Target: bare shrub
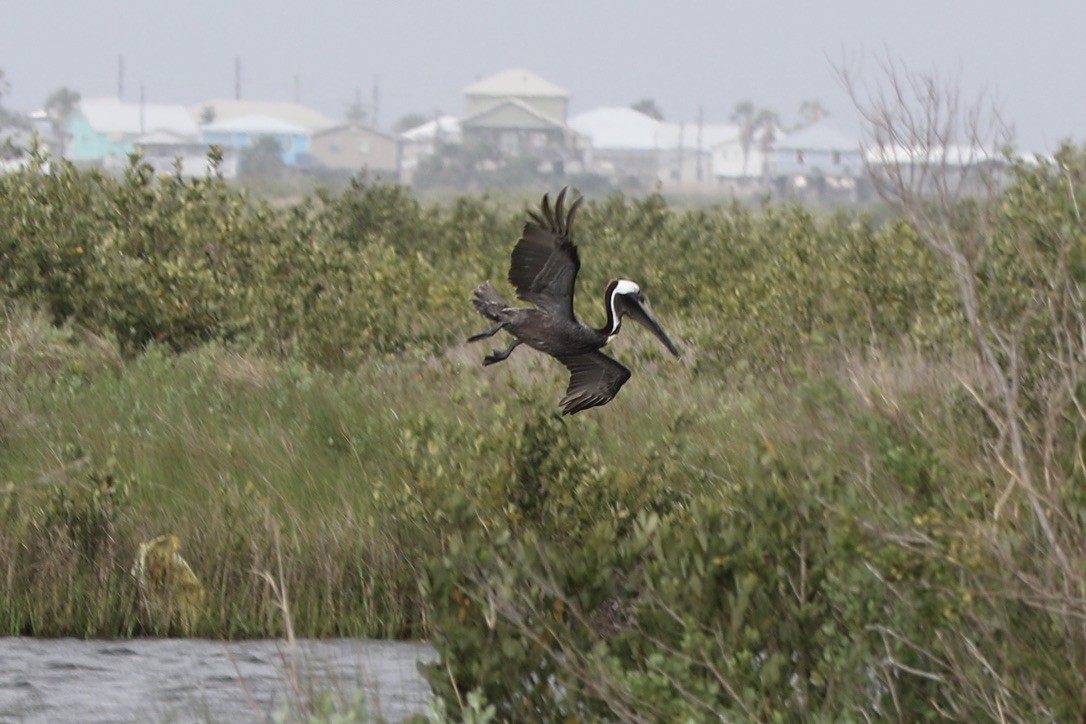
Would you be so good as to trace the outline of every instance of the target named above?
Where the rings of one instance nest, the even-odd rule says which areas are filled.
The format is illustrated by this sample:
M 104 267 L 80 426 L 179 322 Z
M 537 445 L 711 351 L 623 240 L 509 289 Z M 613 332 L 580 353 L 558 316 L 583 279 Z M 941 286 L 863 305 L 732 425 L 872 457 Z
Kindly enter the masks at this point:
M 1010 711 L 1045 711 L 1043 690 L 1030 675 L 1009 686 L 1031 649 L 1044 646 L 1027 630 L 1014 632 L 1014 606 L 1042 610 L 1058 628 L 1070 661 L 1058 662 L 1052 650 L 1042 669 L 1081 671 L 1086 651 L 1086 580 L 1083 575 L 1086 537 L 1074 489 L 1084 473 L 1079 450 L 1086 435 L 1086 415 L 1081 384 L 1086 374 L 1086 318 L 1083 313 L 1083 279 L 1075 263 L 1084 232 L 1077 199 L 1083 157 L 1066 148 L 1052 161 L 1027 162 L 1013 157 L 1011 131 L 989 93 L 967 98 L 957 77 L 909 70 L 892 58 L 878 60 L 878 82 L 865 84 L 855 67 L 838 66 L 840 77 L 865 121 L 865 161 L 876 191 L 938 256 L 953 278 L 959 308 L 985 384 L 975 385 L 976 374 L 963 374 L 958 381 L 981 407 L 994 432 L 987 447 L 989 473 L 998 487 L 985 510 L 988 544 L 1008 572 L 1001 586 L 979 592 L 995 604 L 992 616 L 973 616 L 957 635 L 957 646 L 924 654 L 941 667 L 944 686 L 1000 719 Z M 992 685 L 979 684 L 978 672 Z

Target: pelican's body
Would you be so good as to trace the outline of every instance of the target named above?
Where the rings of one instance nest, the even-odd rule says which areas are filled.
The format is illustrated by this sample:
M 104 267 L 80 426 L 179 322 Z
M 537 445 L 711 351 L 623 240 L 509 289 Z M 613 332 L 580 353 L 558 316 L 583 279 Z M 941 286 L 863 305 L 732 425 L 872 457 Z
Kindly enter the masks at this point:
M 624 315 L 628 314 L 649 328 L 676 357 L 680 353 L 649 311 L 647 300 L 637 284 L 628 280 L 614 280 L 608 285 L 605 296 L 607 320 L 602 328 L 593 328 L 577 319 L 573 310 L 573 290 L 580 262 L 577 250 L 571 239 L 571 227 L 582 198 L 578 198 L 565 214 L 563 206 L 566 189 L 561 189 L 552 211 L 547 195 L 543 197 L 540 214 L 531 213 L 512 255 L 509 279 L 516 289 L 518 298 L 533 303 L 537 307 L 509 307 L 488 282 L 475 291 L 474 305 L 482 315 L 497 323 L 494 327 L 471 337 L 470 342 L 489 337 L 504 329 L 515 338 L 505 351 L 496 351 L 484 359 L 484 366 L 505 360 L 522 343 L 556 358 L 570 370 L 571 380 L 562 404 L 564 413 L 569 414 L 610 402 L 630 376 L 630 371 L 615 360 L 599 351 L 617 335 Z

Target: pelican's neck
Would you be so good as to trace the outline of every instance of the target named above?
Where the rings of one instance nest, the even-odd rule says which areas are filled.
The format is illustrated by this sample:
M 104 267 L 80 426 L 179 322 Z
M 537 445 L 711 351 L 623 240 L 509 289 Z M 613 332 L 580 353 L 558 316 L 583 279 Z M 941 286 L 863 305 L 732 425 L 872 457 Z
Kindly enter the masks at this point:
M 621 325 L 621 315 L 618 311 L 616 299 L 618 295 L 639 292 L 640 288 L 633 282 L 626 280 L 614 280 L 609 283 L 605 293 L 605 301 L 607 313 L 607 320 L 604 326 L 598 330 L 606 339 L 607 344 L 617 335 Z

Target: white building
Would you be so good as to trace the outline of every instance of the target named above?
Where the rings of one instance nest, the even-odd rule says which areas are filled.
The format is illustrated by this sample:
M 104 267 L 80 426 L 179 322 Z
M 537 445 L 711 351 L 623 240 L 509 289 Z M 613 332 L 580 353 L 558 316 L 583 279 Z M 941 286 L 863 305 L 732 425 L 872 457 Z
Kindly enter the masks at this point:
M 445 115 L 404 132 L 400 134 L 401 150 L 400 181 L 409 185 L 422 160 L 434 155 L 441 148 L 442 144 L 460 144 L 462 140 L 460 122 L 455 116 Z
M 865 172 L 860 141 L 839 131 L 826 123 L 818 123 L 788 134 L 775 144 L 769 163 L 769 171 L 782 195 L 855 200 Z
M 605 175 L 615 184 L 649 189 L 659 183 L 662 187 L 674 190 L 711 192 L 719 188 L 721 167 L 729 171 L 731 167 L 721 163 L 729 144 L 738 144 L 739 128 L 730 124 L 700 123 L 672 123 L 660 121 L 628 107 L 601 107 L 580 114 L 570 119 L 570 126 L 588 140 L 587 162 L 589 170 Z

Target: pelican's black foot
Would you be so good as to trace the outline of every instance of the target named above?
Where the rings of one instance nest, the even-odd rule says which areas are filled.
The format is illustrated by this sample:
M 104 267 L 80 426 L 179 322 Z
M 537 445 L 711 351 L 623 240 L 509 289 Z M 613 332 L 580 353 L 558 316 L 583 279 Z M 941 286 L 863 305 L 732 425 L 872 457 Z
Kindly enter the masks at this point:
M 503 361 L 508 358 L 515 348 L 520 344 L 520 340 L 514 340 L 505 351 L 495 350 L 491 354 L 486 356 L 483 360 L 483 365 L 488 366 Z
M 473 335 L 467 339 L 467 342 L 474 342 L 493 336 L 507 326 L 507 322 L 502 322 L 495 326 L 478 334 Z

